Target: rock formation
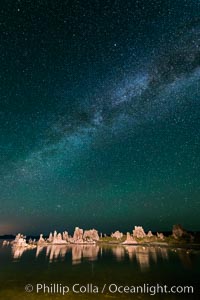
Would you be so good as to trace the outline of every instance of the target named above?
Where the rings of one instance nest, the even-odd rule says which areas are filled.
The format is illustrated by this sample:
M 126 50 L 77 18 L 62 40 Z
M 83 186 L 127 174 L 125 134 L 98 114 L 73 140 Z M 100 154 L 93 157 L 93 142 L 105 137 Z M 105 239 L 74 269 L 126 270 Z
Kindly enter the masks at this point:
M 182 226 L 179 224 L 175 224 L 177 225 L 173 225 L 173 227 L 172 234 L 175 239 L 177 239 L 181 238 L 185 235 L 187 234 L 186 230 L 184 230 Z
M 117 240 L 122 238 L 123 237 L 123 233 L 122 233 L 119 231 L 115 231 L 115 232 L 111 234 L 112 239 L 113 238 L 116 238 Z
M 179 239 L 183 239 L 191 242 L 192 241 L 194 240 L 194 236 L 192 236 L 192 234 L 187 232 L 180 224 L 177 224 L 173 226 L 172 234 L 174 238 L 178 240 Z
M 147 236 L 147 237 L 151 238 L 149 237 L 153 237 L 153 235 L 151 231 L 148 231 Z
M 83 243 L 83 229 L 78 228 L 80 227 L 75 227 L 75 229 L 72 240 L 71 241 L 75 243 Z
M 129 232 L 127 232 L 127 236 L 126 240 L 121 244 L 137 244 L 137 242 L 134 237 L 133 238 Z
M 99 238 L 98 231 L 94 229 L 82 231 L 84 230 L 77 227 L 76 227 L 74 231 L 73 237 L 71 238 L 69 237 L 68 239 L 70 243 L 83 244 L 92 243 L 96 243 L 94 242 L 99 241 Z
M 45 243 L 45 239 L 43 238 L 43 234 L 40 234 L 40 237 L 38 241 L 38 244 L 44 244 Z
M 62 234 L 61 233 L 57 233 L 57 231 L 54 231 L 54 233 L 52 243 L 53 245 L 60 244 L 67 244 L 67 241 L 62 239 Z
M 146 235 L 144 231 L 143 227 L 139 226 L 135 226 L 135 227 L 133 231 L 133 237 L 139 238 L 143 238 L 147 236 Z
M 162 233 L 158 233 L 157 231 L 157 237 L 162 240 L 164 240 L 164 234 Z
M 4 240 L 2 244 L 2 246 L 8 246 L 10 242 L 6 240 Z
M 62 236 L 63 240 L 68 241 L 69 240 L 69 236 L 67 231 L 64 231 L 62 234 Z
M 26 242 L 26 237 L 22 235 L 20 233 L 16 235 L 15 239 L 12 243 L 14 246 L 19 247 L 27 247 L 28 245 Z
M 47 240 L 47 242 L 52 243 L 53 239 L 53 235 L 51 231 Z
M 33 240 L 30 238 L 29 237 L 28 244 L 33 244 Z
M 83 239 L 85 240 L 89 240 L 87 239 L 94 241 L 98 241 L 99 239 L 98 231 L 94 229 L 90 229 L 92 230 L 85 230 L 83 235 Z

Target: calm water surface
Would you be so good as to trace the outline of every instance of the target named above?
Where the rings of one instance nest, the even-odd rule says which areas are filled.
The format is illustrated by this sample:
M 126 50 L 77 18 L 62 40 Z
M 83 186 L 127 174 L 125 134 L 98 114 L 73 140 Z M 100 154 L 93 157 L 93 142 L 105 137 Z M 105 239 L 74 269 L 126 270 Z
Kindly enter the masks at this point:
M 199 299 L 200 267 L 200 250 L 190 249 L 155 247 L 129 246 L 95 246 L 97 245 L 83 246 L 78 245 L 70 246 L 58 246 L 38 247 L 32 250 L 28 250 L 6 246 L 3 247 L 1 242 L 0 247 L 0 299 L 5 300 L 25 299 L 29 300 L 52 299 L 56 300 L 65 299 L 173 299 Z M 115 284 L 118 286 L 148 286 L 159 284 L 166 285 L 170 287 L 175 285 L 179 286 L 190 285 L 194 287 L 194 294 L 160 294 L 152 295 L 145 293 L 141 294 L 121 293 L 113 293 L 109 292 L 108 288 L 110 284 Z M 65 296 L 59 293 L 43 293 L 43 291 L 36 293 L 36 286 L 38 283 L 45 284 L 50 287 L 57 283 L 57 287 L 68 286 L 70 290 Z M 71 291 L 74 284 L 79 284 L 85 286 L 92 284 L 86 293 L 75 293 Z M 34 291 L 29 293 L 25 291 L 25 284 L 32 284 Z M 99 290 L 97 294 L 90 291 L 97 286 Z M 101 293 L 104 284 L 106 284 L 105 291 Z

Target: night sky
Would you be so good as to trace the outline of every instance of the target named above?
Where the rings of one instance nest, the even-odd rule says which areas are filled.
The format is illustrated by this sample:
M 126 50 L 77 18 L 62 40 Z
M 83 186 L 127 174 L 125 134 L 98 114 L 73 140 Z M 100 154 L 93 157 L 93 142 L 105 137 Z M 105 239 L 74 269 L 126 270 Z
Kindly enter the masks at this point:
M 180 223 L 189 230 L 200 230 L 200 58 L 200 1 L 196 0 L 114 0 L 59 0 L 1 0 L 0 9 L 0 234 L 21 232 L 33 234 L 66 229 L 72 232 L 73 227 L 94 228 L 109 233 L 114 230 L 131 231 L 135 225 L 142 225 L 147 230 L 171 230 L 173 224 Z

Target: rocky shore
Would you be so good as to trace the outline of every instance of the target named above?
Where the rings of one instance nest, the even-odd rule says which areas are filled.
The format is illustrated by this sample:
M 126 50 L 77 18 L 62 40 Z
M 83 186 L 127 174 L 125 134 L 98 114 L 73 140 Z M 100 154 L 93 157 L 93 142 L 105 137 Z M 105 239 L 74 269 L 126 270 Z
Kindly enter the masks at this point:
M 19 247 L 34 248 L 38 246 L 59 245 L 68 245 L 72 244 L 81 245 L 90 245 L 101 243 L 129 245 L 147 244 L 152 245 L 159 245 L 182 244 L 190 244 L 195 243 L 193 235 L 189 233 L 180 225 L 174 225 L 172 230 L 172 234 L 168 236 L 158 232 L 153 234 L 152 231 L 145 232 L 142 226 L 135 226 L 132 233 L 128 232 L 124 234 L 118 230 L 113 233 L 109 236 L 101 233 L 100 236 L 96 229 L 84 230 L 76 226 L 72 236 L 66 231 L 61 233 L 57 233 L 57 231 L 51 232 L 46 239 L 42 233 L 38 240 L 32 239 L 27 240 L 26 236 L 20 233 L 17 234 L 14 240 L 10 242 L 6 240 L 3 241 L 3 247 L 10 243 L 13 247 L 17 248 Z

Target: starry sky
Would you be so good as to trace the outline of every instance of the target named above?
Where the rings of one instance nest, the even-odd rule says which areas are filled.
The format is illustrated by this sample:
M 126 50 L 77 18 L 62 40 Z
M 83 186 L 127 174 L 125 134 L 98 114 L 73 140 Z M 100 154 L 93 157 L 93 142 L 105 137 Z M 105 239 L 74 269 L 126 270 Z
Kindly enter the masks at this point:
M 23 0 L 1 0 L 0 15 L 0 234 L 22 232 L 32 234 L 67 229 L 71 232 L 74 227 L 93 228 L 109 233 L 114 230 L 131 231 L 135 225 L 142 225 L 147 230 L 171 230 L 173 224 L 180 223 L 188 229 L 195 230 L 200 229 L 200 171 L 200 11 L 200 0 L 126 0 Z

